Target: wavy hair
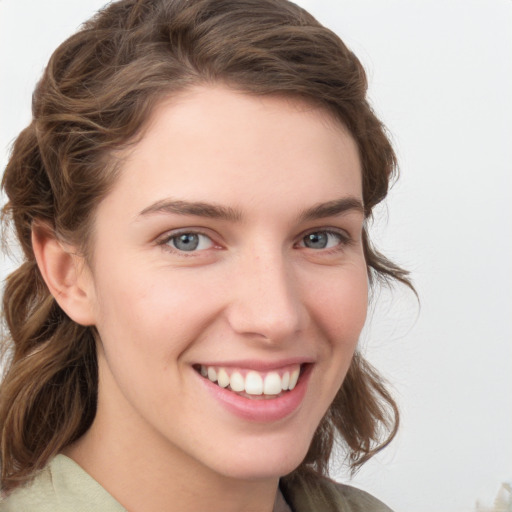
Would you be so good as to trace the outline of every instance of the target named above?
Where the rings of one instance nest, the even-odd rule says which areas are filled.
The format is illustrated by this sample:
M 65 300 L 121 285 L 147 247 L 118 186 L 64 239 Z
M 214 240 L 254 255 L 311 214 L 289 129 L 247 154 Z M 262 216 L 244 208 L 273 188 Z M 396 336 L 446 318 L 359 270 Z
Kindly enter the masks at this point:
M 193 86 L 220 83 L 249 94 L 293 96 L 322 107 L 346 126 L 357 143 L 362 163 L 363 198 L 368 220 L 375 205 L 385 197 L 396 172 L 396 158 L 385 130 L 367 102 L 367 77 L 358 59 L 335 34 L 317 22 L 310 14 L 287 0 L 122 0 L 108 4 L 54 52 L 33 95 L 33 120 L 16 138 L 2 181 L 8 200 L 2 214 L 4 226 L 12 226 L 23 251 L 24 262 L 6 280 L 3 304 L 7 335 L 3 342 L 6 355 L 5 370 L 0 390 L 0 415 L 1 485 L 5 492 L 22 484 L 53 456 L 86 432 L 95 417 L 98 381 L 94 328 L 76 324 L 62 311 L 46 287 L 36 263 L 31 243 L 31 231 L 34 221 L 47 223 L 59 237 L 76 245 L 87 255 L 91 227 L 96 207 L 114 185 L 118 170 L 111 154 L 136 139 L 156 104 L 163 98 Z M 313 478 L 327 473 L 328 462 L 337 436 L 343 441 L 354 470 L 394 438 L 398 424 L 398 409 L 379 374 L 357 353 L 343 384 L 315 434 L 307 456 L 295 473 Z M 379 279 L 397 280 L 409 285 L 407 274 L 372 247 L 365 226 L 363 242 L 370 283 Z

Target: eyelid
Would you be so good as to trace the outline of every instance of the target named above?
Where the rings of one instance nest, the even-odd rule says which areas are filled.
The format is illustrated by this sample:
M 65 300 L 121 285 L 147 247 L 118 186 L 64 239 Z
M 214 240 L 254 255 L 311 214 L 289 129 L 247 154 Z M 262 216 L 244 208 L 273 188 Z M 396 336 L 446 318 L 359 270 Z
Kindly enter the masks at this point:
M 293 245 L 306 249 L 311 249 L 304 245 L 298 245 L 303 243 L 305 237 L 311 234 L 316 233 L 324 233 L 332 235 L 339 237 L 339 243 L 334 247 L 319 249 L 312 249 L 317 252 L 324 251 L 334 251 L 339 250 L 345 247 L 350 244 L 354 241 L 352 237 L 349 232 L 345 230 L 340 228 L 326 227 L 322 227 L 318 228 L 314 228 L 307 230 L 302 233 L 297 237 L 297 242 Z
M 180 228 L 168 231 L 157 237 L 155 241 L 156 245 L 161 246 L 164 250 L 187 257 L 196 256 L 211 249 L 220 249 L 221 245 L 216 241 L 216 237 L 211 234 L 208 229 L 204 228 L 188 227 Z M 190 251 L 182 251 L 170 245 L 170 240 L 184 234 L 192 234 L 207 237 L 212 243 L 212 247 L 205 249 Z
M 169 230 L 155 239 L 155 244 L 171 252 L 184 256 L 196 256 L 211 249 L 222 249 L 223 245 L 217 241 L 219 237 L 208 228 L 200 227 L 184 227 Z M 340 243 L 334 247 L 322 249 L 311 249 L 316 252 L 327 251 L 334 251 L 339 250 L 354 242 L 353 238 L 347 230 L 330 226 L 328 227 L 317 227 L 306 230 L 297 236 L 294 246 L 307 249 L 304 245 L 300 246 L 306 236 L 313 233 L 326 233 L 339 237 Z M 195 234 L 207 237 L 211 240 L 213 246 L 209 248 L 191 251 L 182 251 L 176 248 L 172 247 L 169 243 L 172 239 L 183 234 Z
M 308 235 L 314 233 L 326 233 L 336 235 L 348 240 L 353 238 L 346 229 L 338 228 L 330 226 L 325 227 L 317 227 L 309 229 L 304 231 L 298 235 L 297 240 L 301 240 Z

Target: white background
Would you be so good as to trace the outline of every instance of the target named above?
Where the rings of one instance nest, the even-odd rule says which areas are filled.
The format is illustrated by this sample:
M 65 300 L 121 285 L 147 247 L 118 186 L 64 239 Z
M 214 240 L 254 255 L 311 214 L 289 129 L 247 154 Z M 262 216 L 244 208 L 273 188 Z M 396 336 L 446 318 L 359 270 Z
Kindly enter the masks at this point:
M 369 74 L 371 101 L 392 134 L 400 160 L 401 178 L 380 213 L 374 234 L 385 253 L 410 269 L 421 299 L 420 308 L 409 293 L 399 289 L 391 296 L 384 294 L 362 339 L 362 348 L 393 384 L 402 409 L 403 425 L 398 441 L 359 473 L 352 482 L 379 496 L 398 512 L 453 512 L 473 510 L 477 499 L 490 506 L 502 481 L 512 481 L 512 92 L 512 0 L 300 0 L 319 20 L 337 32 L 362 60 Z M 52 50 L 102 4 L 105 0 L 0 0 L 0 164 L 5 167 L 9 143 L 30 120 L 30 94 Z M 13 264 L 3 259 L 1 275 L 4 279 Z M 340 471 L 338 478 L 348 478 Z

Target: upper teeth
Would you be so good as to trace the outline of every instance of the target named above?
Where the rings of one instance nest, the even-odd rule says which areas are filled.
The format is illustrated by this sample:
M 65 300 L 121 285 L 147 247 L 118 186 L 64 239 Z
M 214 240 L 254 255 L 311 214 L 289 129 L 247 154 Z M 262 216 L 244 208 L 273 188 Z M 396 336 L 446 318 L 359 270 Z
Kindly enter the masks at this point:
M 208 366 L 201 365 L 200 372 L 206 378 L 224 388 L 230 386 L 231 390 L 237 392 L 245 392 L 251 395 L 277 395 L 283 391 L 295 389 L 300 373 L 300 365 L 296 365 L 290 369 L 283 371 L 258 372 L 254 370 L 250 370 L 246 372 L 242 370 L 233 370 L 228 368 Z

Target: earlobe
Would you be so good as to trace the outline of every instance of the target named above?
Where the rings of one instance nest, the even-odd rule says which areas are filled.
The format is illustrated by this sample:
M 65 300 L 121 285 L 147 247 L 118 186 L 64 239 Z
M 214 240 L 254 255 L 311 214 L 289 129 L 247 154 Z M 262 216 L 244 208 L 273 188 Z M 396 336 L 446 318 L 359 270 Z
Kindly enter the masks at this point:
M 91 277 L 83 258 L 75 253 L 72 248 L 59 241 L 51 227 L 41 222 L 35 222 L 32 227 L 32 245 L 37 264 L 44 280 L 48 287 L 50 292 L 64 312 L 74 321 L 82 325 L 95 325 L 93 302 L 93 289 Z

